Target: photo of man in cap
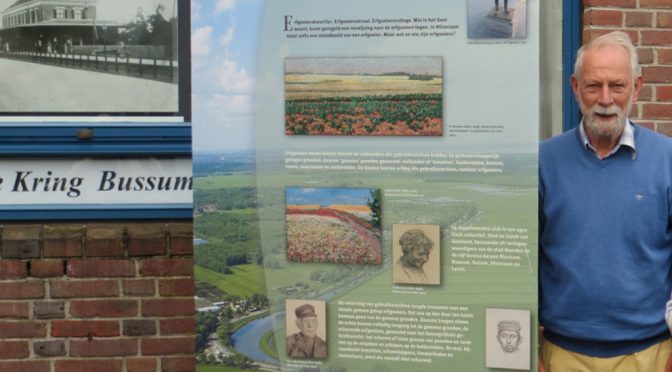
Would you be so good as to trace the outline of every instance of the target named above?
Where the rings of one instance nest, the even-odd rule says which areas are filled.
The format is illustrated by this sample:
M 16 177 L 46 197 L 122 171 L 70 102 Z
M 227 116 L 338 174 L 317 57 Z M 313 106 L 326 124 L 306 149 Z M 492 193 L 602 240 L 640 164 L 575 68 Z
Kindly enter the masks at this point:
M 500 345 L 505 353 L 513 353 L 519 350 L 518 346 L 519 346 L 522 340 L 520 333 L 521 327 L 519 322 L 512 320 L 503 320 L 498 323 L 498 331 L 497 338 Z
M 299 331 L 290 335 L 286 339 L 286 348 L 287 356 L 297 358 L 304 358 L 321 359 L 327 357 L 327 345 L 325 341 L 317 335 L 320 333 L 324 334 L 323 330 L 327 327 L 321 328 L 318 319 L 318 313 L 325 314 L 325 303 L 321 301 L 287 300 L 286 304 L 287 320 L 287 333 L 289 333 L 292 327 L 291 314 L 292 307 L 295 318 L 294 323 Z
M 530 370 L 531 366 L 531 354 L 529 338 L 531 328 L 530 311 L 517 309 L 486 309 L 486 368 L 498 368 L 520 370 Z

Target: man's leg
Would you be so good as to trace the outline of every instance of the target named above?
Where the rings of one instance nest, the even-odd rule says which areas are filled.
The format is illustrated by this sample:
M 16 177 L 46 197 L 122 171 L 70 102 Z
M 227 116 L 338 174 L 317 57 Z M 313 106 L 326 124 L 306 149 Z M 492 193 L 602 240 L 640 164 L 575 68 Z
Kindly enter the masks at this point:
M 560 347 L 542 338 L 540 355 L 546 372 L 565 372 L 569 371 L 574 372 L 593 372 L 594 370 L 591 364 L 590 357 L 584 356 L 580 354 L 574 353 Z
M 665 366 L 672 352 L 672 340 L 668 339 L 639 352 L 627 355 L 608 358 L 596 358 L 572 352 L 562 348 L 546 340 L 542 340 L 541 356 L 546 372 L 563 372 L 567 371 L 578 372 L 608 371 L 615 372 L 651 372 L 665 371 Z

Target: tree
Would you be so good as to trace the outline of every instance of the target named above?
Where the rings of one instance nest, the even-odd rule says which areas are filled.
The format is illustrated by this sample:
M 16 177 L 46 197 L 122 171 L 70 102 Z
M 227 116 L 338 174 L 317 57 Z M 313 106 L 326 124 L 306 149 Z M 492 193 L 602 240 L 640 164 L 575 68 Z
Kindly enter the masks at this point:
M 224 365 L 241 368 L 248 368 L 252 366 L 252 360 L 245 356 L 240 354 L 235 354 L 225 357 L 222 361 Z
M 125 25 L 125 30 L 122 34 L 122 40 L 129 45 L 159 45 L 172 46 L 174 30 L 177 24 L 177 19 L 174 17 L 169 20 L 165 19 L 162 14 L 165 10 L 163 5 L 159 4 L 155 9 L 153 14 L 146 16 L 142 8 L 138 8 L 135 19 Z
M 371 196 L 367 202 L 367 206 L 371 209 L 371 218 L 373 225 L 379 228 L 381 227 L 381 189 L 376 189 L 370 192 Z
M 218 319 L 217 318 L 217 313 L 213 312 L 197 312 L 196 317 L 196 344 L 197 350 L 203 350 L 207 346 L 210 333 L 214 332 L 217 328 Z
M 258 251 L 254 253 L 254 263 L 257 265 L 263 265 L 264 259 L 264 257 L 262 253 Z
M 162 14 L 165 9 L 163 5 L 159 4 L 156 9 L 154 14 L 148 17 L 148 22 L 151 26 L 150 45 L 173 45 L 173 32 L 174 18 L 168 21 L 164 18 Z
M 124 31 L 122 33 L 122 39 L 126 44 L 131 45 L 144 45 L 148 44 L 150 33 L 148 24 L 144 14 L 143 13 L 142 8 L 138 8 L 135 19 L 127 24 Z
M 221 312 L 221 316 L 227 319 L 229 319 L 233 318 L 233 311 L 230 306 L 226 306 Z
M 269 301 L 267 297 L 265 295 L 257 293 L 254 293 L 250 299 L 249 300 L 250 304 L 258 308 L 264 308 L 269 306 Z
M 218 325 L 216 333 L 219 339 L 222 344 L 227 345 L 231 345 L 231 340 L 230 339 L 232 332 L 232 328 L 230 320 L 227 318 L 220 318 L 219 327 Z

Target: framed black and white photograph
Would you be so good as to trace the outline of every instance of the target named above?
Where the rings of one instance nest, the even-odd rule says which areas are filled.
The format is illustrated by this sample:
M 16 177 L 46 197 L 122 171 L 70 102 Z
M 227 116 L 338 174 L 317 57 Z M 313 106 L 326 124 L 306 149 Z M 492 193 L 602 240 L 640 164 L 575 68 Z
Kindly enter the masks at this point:
M 323 359 L 327 358 L 327 325 L 326 301 L 316 300 L 287 299 L 285 304 L 286 306 L 286 353 L 288 357 L 293 358 L 318 359 Z
M 0 119 L 4 122 L 30 122 L 24 117 L 36 117 L 35 122 L 51 121 L 47 117 L 57 117 L 57 121 L 70 121 L 69 117 L 88 117 L 90 121 L 136 122 L 141 121 L 186 122 L 191 121 L 190 96 L 190 4 L 187 0 L 0 0 L 0 69 L 2 76 L 0 102 Z
M 392 224 L 392 253 L 393 261 L 392 270 L 393 282 L 399 284 L 439 285 L 441 277 L 440 225 L 426 225 Z

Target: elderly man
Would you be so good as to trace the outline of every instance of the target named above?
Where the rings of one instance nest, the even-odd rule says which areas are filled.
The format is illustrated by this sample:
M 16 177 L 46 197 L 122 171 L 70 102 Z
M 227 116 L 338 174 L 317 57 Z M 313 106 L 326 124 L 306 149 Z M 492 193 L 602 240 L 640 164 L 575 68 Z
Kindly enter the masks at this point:
M 327 354 L 326 342 L 317 335 L 318 325 L 318 321 L 315 309 L 311 304 L 305 304 L 295 309 L 296 321 L 296 325 L 301 331 L 287 337 L 286 342 L 286 349 L 288 357 L 305 358 L 326 358 Z
M 428 260 L 434 244 L 424 233 L 421 229 L 410 229 L 402 234 L 399 240 L 399 244 L 401 248 L 402 255 L 397 261 L 393 270 L 396 275 L 397 282 L 404 283 L 431 284 L 428 277 L 424 271 L 423 267 Z
M 611 32 L 588 43 L 579 50 L 571 84 L 584 118 L 579 127 L 543 143 L 540 148 L 539 193 L 539 261 L 539 318 L 544 330 L 540 358 L 540 370 L 548 372 L 563 371 L 664 371 L 672 346 L 664 317 L 665 303 L 672 287 L 672 140 L 630 122 L 627 117 L 643 85 L 635 49 L 627 35 L 621 32 Z

